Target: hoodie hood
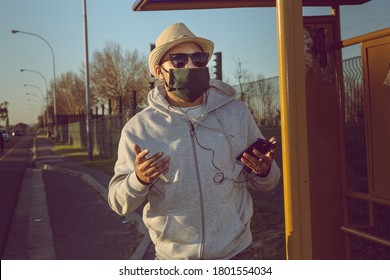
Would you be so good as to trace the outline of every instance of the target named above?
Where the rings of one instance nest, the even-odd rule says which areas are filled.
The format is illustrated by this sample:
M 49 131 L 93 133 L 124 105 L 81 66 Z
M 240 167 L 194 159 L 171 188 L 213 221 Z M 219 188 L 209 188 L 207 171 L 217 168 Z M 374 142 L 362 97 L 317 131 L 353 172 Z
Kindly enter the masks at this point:
M 223 106 L 232 101 L 235 100 L 235 96 L 236 92 L 234 88 L 226 83 L 214 79 L 210 79 L 210 87 L 205 93 L 206 97 L 206 101 L 203 105 L 203 116 L 205 116 L 211 112 L 218 109 Z M 167 94 L 165 88 L 163 84 L 159 85 L 149 92 L 148 97 L 148 101 L 150 106 L 161 113 L 169 118 L 172 112 L 181 115 L 185 115 L 185 113 L 180 110 L 176 109 L 169 104 L 165 98 Z

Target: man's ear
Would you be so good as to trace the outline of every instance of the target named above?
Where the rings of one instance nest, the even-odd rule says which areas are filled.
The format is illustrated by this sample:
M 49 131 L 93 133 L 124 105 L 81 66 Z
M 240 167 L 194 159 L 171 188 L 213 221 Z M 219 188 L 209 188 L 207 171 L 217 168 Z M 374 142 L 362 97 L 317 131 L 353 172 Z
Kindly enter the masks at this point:
M 157 75 L 156 79 L 157 78 L 161 80 L 165 79 L 164 78 L 161 67 L 160 65 L 156 65 L 155 68 L 155 72 Z

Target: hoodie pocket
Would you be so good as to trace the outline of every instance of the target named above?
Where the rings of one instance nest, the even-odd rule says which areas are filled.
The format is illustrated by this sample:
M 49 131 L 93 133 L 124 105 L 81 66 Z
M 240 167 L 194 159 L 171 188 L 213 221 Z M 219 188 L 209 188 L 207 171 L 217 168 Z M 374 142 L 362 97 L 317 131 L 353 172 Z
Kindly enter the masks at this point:
M 239 246 L 248 235 L 247 231 L 249 230 L 249 221 L 242 221 L 233 202 L 222 202 L 209 205 L 206 208 L 206 227 L 205 250 L 206 258 L 212 259 L 215 258 L 220 258 L 229 254 Z
M 164 229 L 157 241 L 167 241 L 184 245 L 185 244 L 199 244 L 200 240 L 200 234 L 201 224 L 200 213 L 199 208 L 192 208 L 188 209 L 170 210 L 168 212 Z

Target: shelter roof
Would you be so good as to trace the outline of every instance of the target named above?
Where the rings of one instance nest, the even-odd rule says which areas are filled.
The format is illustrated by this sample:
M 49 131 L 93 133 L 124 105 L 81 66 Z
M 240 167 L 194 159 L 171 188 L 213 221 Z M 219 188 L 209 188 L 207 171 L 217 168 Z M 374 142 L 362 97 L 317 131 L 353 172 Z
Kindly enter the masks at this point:
M 274 7 L 276 4 L 276 0 L 239 0 L 241 1 L 233 0 L 136 0 L 131 8 L 135 11 L 169 10 L 199 9 L 226 8 L 255 7 Z M 370 1 L 372 0 L 302 0 L 302 5 L 307 7 L 312 6 L 330 6 L 353 5 L 359 5 Z

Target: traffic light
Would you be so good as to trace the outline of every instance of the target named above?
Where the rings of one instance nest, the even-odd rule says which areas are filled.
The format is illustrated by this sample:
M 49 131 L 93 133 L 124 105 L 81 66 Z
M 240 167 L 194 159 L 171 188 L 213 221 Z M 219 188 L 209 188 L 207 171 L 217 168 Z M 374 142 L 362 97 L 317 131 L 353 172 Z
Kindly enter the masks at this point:
M 222 80 L 222 54 L 221 52 L 217 52 L 213 54 L 215 55 L 215 57 L 214 62 L 215 60 L 215 66 L 214 64 L 215 72 L 214 70 L 215 77 L 216 79 L 221 80 Z
M 155 44 L 154 43 L 150 43 L 150 52 L 154 50 L 155 48 Z M 150 74 L 150 78 L 154 79 L 152 78 L 154 78 L 153 74 Z

